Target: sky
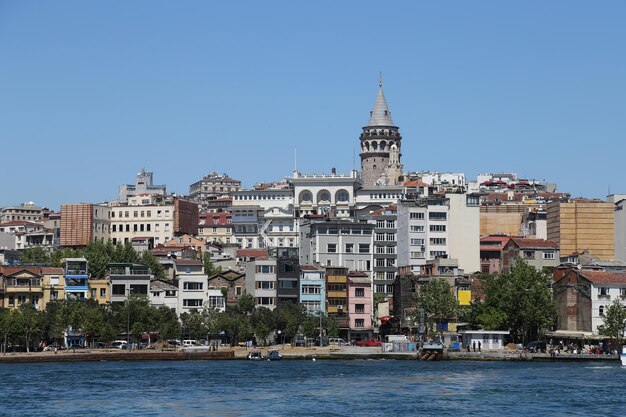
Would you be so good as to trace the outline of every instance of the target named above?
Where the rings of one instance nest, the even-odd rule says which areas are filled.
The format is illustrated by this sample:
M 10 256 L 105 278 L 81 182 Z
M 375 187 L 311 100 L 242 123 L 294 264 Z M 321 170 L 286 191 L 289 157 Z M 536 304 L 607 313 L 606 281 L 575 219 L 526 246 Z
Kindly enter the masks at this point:
M 132 184 L 141 168 L 154 172 L 154 181 L 179 194 L 187 194 L 190 185 L 212 170 L 240 179 L 245 187 L 290 176 L 295 167 L 303 173 L 346 173 L 359 166 L 359 135 L 374 104 L 381 72 L 384 92 L 393 118 L 402 135 L 402 162 L 406 171 L 463 172 L 470 180 L 480 173 L 513 172 L 524 178 L 557 183 L 560 191 L 591 198 L 603 198 L 609 193 L 626 193 L 624 170 L 626 163 L 626 1 L 393 1 L 283 1 L 63 1 L 0 0 L 0 207 L 31 201 L 58 211 L 61 203 L 98 202 L 117 199 L 120 184 Z

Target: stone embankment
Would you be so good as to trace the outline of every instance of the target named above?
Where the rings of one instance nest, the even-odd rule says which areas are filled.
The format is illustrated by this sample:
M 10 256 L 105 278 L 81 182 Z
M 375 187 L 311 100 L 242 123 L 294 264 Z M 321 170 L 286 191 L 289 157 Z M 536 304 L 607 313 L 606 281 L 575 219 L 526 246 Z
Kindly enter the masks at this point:
M 245 359 L 251 350 L 244 348 L 233 348 L 223 347 L 216 352 L 203 347 L 178 350 L 137 350 L 133 351 L 106 349 L 77 349 L 76 352 L 71 351 L 23 353 L 10 353 L 0 356 L 0 363 L 49 362 L 72 361 L 87 361 L 184 360 Z M 259 348 L 264 355 L 270 350 L 279 350 L 284 359 L 303 360 L 321 359 L 418 360 L 417 352 L 382 352 L 379 347 L 364 347 L 346 346 L 338 348 L 324 347 L 305 348 L 276 345 L 277 346 Z M 504 349 L 496 351 L 470 352 L 446 352 L 443 359 L 456 360 L 487 361 L 619 361 L 619 355 L 567 354 L 561 354 L 554 357 L 548 354 L 536 354 L 515 350 Z

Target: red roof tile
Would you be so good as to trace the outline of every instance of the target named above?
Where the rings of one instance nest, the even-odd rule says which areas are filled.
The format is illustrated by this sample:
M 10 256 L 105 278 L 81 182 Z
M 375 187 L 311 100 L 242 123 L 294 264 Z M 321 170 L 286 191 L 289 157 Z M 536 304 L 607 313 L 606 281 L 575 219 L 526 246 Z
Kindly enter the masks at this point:
M 267 249 L 238 249 L 236 255 L 238 257 L 250 257 L 254 258 L 259 257 L 268 256 L 268 252 Z
M 626 273 L 616 273 L 604 271 L 590 270 L 580 270 L 580 275 L 586 278 L 594 284 L 626 284 Z
M 539 239 L 525 238 L 521 238 L 515 237 L 510 239 L 520 248 L 558 248 L 559 246 L 557 243 L 549 240 Z

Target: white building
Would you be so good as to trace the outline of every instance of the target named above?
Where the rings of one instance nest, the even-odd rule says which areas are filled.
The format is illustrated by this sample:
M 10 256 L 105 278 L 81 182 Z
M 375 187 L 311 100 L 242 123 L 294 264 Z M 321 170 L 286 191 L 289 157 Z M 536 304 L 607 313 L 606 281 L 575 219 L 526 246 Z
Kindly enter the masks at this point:
M 246 263 L 246 291 L 254 297 L 255 304 L 273 310 L 277 304 L 277 263 L 275 258 L 271 257 L 260 257 L 252 261 Z
M 361 185 L 357 170 L 353 170 L 349 175 L 337 174 L 334 169 L 330 175 L 326 174 L 302 174 L 297 171 L 294 172 L 291 180 L 293 187 L 295 218 L 301 218 L 306 215 L 319 214 L 327 214 L 332 217 L 341 218 L 353 217 L 356 205 L 355 198 L 355 192 Z
M 357 223 L 346 220 L 344 221 L 329 221 L 313 222 L 307 221 L 301 224 L 300 233 L 300 265 L 310 265 L 340 267 L 345 267 L 352 271 L 365 271 L 371 279 L 372 275 L 372 267 L 373 233 L 374 225 L 367 223 Z
M 397 258 L 399 267 L 409 266 L 414 274 L 419 274 L 421 265 L 426 265 L 426 261 L 440 257 L 449 257 L 449 200 L 442 198 L 424 198 L 415 200 L 402 200 L 397 207 Z
M 459 268 L 469 273 L 480 271 L 480 216 L 479 197 L 475 195 L 461 194 L 446 194 L 446 197 L 449 201 L 448 236 L 449 257 L 457 259 L 459 264 Z
M 143 169 L 137 174 L 135 184 L 131 184 L 121 185 L 119 188 L 119 200 L 123 202 L 127 201 L 128 197 L 143 194 L 159 194 L 163 195 L 166 194 L 166 185 L 153 185 L 153 172 L 147 172 Z

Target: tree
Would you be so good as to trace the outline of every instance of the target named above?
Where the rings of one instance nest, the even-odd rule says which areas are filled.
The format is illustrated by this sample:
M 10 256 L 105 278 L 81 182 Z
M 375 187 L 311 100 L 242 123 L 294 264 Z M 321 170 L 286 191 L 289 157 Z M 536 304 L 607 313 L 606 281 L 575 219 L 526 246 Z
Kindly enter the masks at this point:
M 274 319 L 272 311 L 265 307 L 257 307 L 252 313 L 250 317 L 250 323 L 253 330 L 255 334 L 261 345 L 265 345 L 267 343 L 267 339 L 271 332 L 275 330 Z
M 415 321 L 417 321 L 420 308 L 424 310 L 425 318 L 428 332 L 435 332 L 435 324 L 439 325 L 441 332 L 443 332 L 443 323 L 455 317 L 458 305 L 454 295 L 452 294 L 450 284 L 444 279 L 440 278 L 436 278 L 420 286 L 416 300 Z
M 514 263 L 510 272 L 497 275 L 484 275 L 479 278 L 479 284 L 482 291 L 484 291 L 485 301 L 473 304 L 474 315 L 479 326 L 486 329 L 509 330 L 516 341 L 526 342 L 537 338 L 547 330 L 554 322 L 556 308 L 551 294 L 551 277 L 544 271 L 539 271 L 519 258 Z
M 616 299 L 606 310 L 603 325 L 598 326 L 598 332 L 603 335 L 607 336 L 616 341 L 616 345 L 621 345 L 621 341 L 623 337 L 626 318 L 626 311 L 620 301 Z
M 33 337 L 37 336 L 41 331 L 41 313 L 35 309 L 33 305 L 29 303 L 22 303 L 17 310 L 16 321 L 16 333 L 23 337 L 27 351 L 29 353 Z
M 329 337 L 338 337 L 339 335 L 339 327 L 337 319 L 334 317 L 328 317 L 325 321 L 324 326 L 325 324 L 326 334 Z
M 52 261 L 50 255 L 47 250 L 40 246 L 35 246 L 26 249 L 20 252 L 20 261 L 22 264 L 29 263 L 43 263 L 48 264 Z
M 306 317 L 306 309 L 303 305 L 295 303 L 286 303 L 278 306 L 273 312 L 275 325 L 277 330 L 281 330 L 284 339 L 289 340 L 295 336 Z
M 159 338 L 164 342 L 170 339 L 175 339 L 179 337 L 181 332 L 180 325 L 178 318 L 174 309 L 164 306 L 160 306 L 156 312 L 157 320 L 157 324 L 156 328 L 159 333 Z
M 2 340 L 2 352 L 6 355 L 7 346 L 9 338 L 15 333 L 16 328 L 16 324 L 15 320 L 16 312 L 5 308 L 0 308 L 0 337 Z
M 164 269 L 162 265 L 158 261 L 155 256 L 150 253 L 149 251 L 145 251 L 141 258 L 141 262 L 145 265 L 149 267 L 156 279 L 164 279 L 166 278 Z
M 206 251 L 203 257 L 204 271 L 209 277 L 210 277 L 222 271 L 222 268 L 217 266 L 212 262 L 211 257 L 211 253 L 207 252 Z

